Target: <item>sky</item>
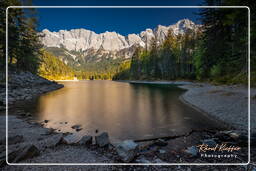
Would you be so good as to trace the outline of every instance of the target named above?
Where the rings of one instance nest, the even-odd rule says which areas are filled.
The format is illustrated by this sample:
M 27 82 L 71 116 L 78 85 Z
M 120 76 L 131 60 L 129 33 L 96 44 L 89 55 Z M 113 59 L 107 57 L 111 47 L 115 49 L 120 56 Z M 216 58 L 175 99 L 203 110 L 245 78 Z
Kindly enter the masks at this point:
M 47 9 L 37 8 L 38 18 L 38 30 L 41 31 L 45 29 L 52 31 L 67 30 L 81 28 L 93 31 L 97 33 L 101 33 L 107 31 L 114 31 L 120 34 L 125 35 L 132 33 L 139 33 L 147 28 L 154 29 L 158 25 L 169 25 L 174 24 L 181 19 L 189 19 L 196 23 L 199 23 L 198 17 L 195 13 L 199 12 L 197 8 L 191 9 L 185 8 L 179 9 L 175 8 L 162 9 L 164 8 L 153 8 L 147 9 L 143 8 L 135 9 L 136 8 L 129 9 L 121 8 L 115 9 L 111 8 L 107 9 L 97 8 L 92 9 L 86 8 L 80 9 L 69 8 L 59 9 L 55 8 Z M 131 6 L 135 5 L 140 6 L 160 6 L 164 5 L 175 6 L 196 6 L 201 4 L 202 0 L 129 0 L 131 1 L 125 0 L 34 0 L 32 5 L 39 6 L 82 6 L 117 6 Z

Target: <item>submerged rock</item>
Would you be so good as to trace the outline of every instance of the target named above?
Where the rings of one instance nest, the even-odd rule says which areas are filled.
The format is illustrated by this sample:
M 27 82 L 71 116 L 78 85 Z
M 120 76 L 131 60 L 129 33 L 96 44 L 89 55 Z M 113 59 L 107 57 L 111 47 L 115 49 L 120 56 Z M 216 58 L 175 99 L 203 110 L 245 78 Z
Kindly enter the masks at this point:
M 131 162 L 137 154 L 138 150 L 138 143 L 137 145 L 134 141 L 130 140 L 126 140 L 122 142 L 118 145 L 117 144 L 116 150 L 120 158 L 123 162 Z
M 102 133 L 98 136 L 95 137 L 96 144 L 100 146 L 101 147 L 103 147 L 109 145 L 110 141 L 109 143 L 109 138 L 108 133 L 104 132 Z
M 77 128 L 76 131 L 78 132 L 82 130 L 82 128 Z
M 80 129 L 81 125 L 74 125 L 70 127 L 73 129 Z

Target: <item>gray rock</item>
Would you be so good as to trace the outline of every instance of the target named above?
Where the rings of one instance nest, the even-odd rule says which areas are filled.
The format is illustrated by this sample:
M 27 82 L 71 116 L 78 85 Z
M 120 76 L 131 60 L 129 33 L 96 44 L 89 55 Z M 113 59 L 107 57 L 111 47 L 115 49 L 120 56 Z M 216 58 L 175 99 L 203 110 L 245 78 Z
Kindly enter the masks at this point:
M 79 142 L 80 138 L 74 134 L 70 134 L 62 138 L 62 143 L 65 144 L 72 145 L 73 144 L 77 144 Z
M 45 133 L 42 135 L 49 135 L 54 134 L 55 129 L 51 128 L 47 128 L 46 130 L 45 128 Z M 42 124 L 42 126 L 43 126 L 43 125 Z
M 34 145 L 33 144 L 29 144 L 22 147 L 21 148 L 14 151 L 10 152 L 10 154 L 8 154 L 8 158 L 9 162 L 11 162 L 15 163 L 20 161 L 23 160 L 27 159 L 32 158 L 39 155 L 40 153 L 39 149 Z
M 156 163 L 163 163 L 165 162 L 160 159 L 158 157 L 156 160 L 155 158 L 153 162 Z
M 231 132 L 229 135 L 230 137 L 234 139 L 238 139 L 240 136 L 240 134 L 236 132 Z
M 109 145 L 110 141 L 109 143 L 109 138 L 108 133 L 104 132 L 100 134 L 100 135 L 95 137 L 95 140 L 96 144 L 100 146 L 101 147 L 103 147 Z
M 83 136 L 82 139 L 77 143 L 80 145 L 88 145 L 92 144 L 92 136 Z
M 159 153 L 163 154 L 167 152 L 166 151 L 161 149 L 160 148 Z
M 26 116 L 31 117 L 32 115 L 33 114 L 27 113 L 26 112 Z
M 126 140 L 117 145 L 116 150 L 120 158 L 123 162 L 131 162 L 137 154 L 138 150 L 138 143 L 137 145 L 134 141 L 130 140 Z
M 140 157 L 135 160 L 137 164 L 138 163 L 151 163 L 151 162 L 143 157 Z
M 211 147 L 212 147 L 216 146 L 217 142 L 216 144 L 215 140 L 211 139 L 204 139 L 206 140 L 201 140 L 201 143 L 206 144 Z
M 248 137 L 247 132 L 238 130 L 231 130 L 229 131 L 221 131 L 215 134 L 215 137 L 218 137 L 220 140 L 225 141 L 234 141 L 240 145 L 241 146 L 247 146 L 248 144 Z M 252 138 L 250 139 L 254 139 L 256 138 Z M 251 137 L 253 137 L 252 135 Z
M 193 157 L 198 155 L 198 151 L 197 147 L 193 146 L 189 147 L 185 150 L 186 153 L 192 156 L 193 156 Z
M 18 135 L 14 136 L 8 137 L 8 145 L 10 145 L 20 143 L 24 141 L 24 137 L 21 135 Z
M 150 149 L 153 144 L 154 146 L 154 141 L 148 141 L 150 142 L 145 142 L 139 143 L 139 150 L 141 151 L 145 150 L 149 150 Z
M 162 139 L 157 139 L 159 140 L 156 140 L 154 144 L 160 146 L 164 146 L 168 145 L 168 141 L 167 143 L 166 141 Z
M 55 147 L 62 142 L 63 135 L 61 134 L 57 134 L 55 135 L 49 136 L 49 138 L 45 138 L 39 141 L 37 145 L 37 147 L 41 150 L 47 148 Z

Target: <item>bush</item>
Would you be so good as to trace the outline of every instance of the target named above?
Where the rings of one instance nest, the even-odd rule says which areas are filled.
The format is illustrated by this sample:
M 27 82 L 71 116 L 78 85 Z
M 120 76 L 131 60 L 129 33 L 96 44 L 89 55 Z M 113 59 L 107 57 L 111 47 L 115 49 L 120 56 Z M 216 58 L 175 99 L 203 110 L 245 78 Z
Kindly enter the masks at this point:
M 211 77 L 216 77 L 214 78 L 221 76 L 221 66 L 218 64 L 219 65 L 215 65 L 210 69 L 210 73 Z

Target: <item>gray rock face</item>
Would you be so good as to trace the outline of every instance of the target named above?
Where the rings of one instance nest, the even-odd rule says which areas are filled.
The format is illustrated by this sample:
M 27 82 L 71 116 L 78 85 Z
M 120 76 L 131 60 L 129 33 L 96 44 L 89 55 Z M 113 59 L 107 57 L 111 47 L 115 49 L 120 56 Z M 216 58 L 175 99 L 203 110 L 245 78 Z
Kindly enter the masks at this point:
M 130 140 L 126 140 L 121 143 L 117 145 L 116 150 L 118 154 L 119 155 L 121 160 L 124 162 L 131 162 L 134 158 L 136 155 L 138 151 L 138 143 L 137 145 L 134 141 Z
M 98 136 L 95 137 L 96 144 L 100 147 L 102 147 L 106 146 L 110 143 L 108 133 L 104 132 L 102 133 Z
M 46 29 L 43 30 L 40 34 L 44 35 L 41 39 L 44 46 L 49 47 L 63 47 L 69 51 L 83 51 L 84 56 L 95 56 L 95 54 L 101 54 L 97 56 L 106 56 L 114 58 L 119 57 L 121 52 L 126 53 L 120 57 L 130 58 L 133 53 L 133 46 L 140 46 L 147 49 L 150 45 L 152 38 L 156 38 L 157 41 L 161 44 L 165 40 L 169 30 L 175 35 L 183 34 L 189 29 L 193 30 L 197 30 L 201 27 L 195 24 L 191 21 L 187 19 L 184 19 L 179 21 L 175 24 L 167 26 L 158 25 L 154 30 L 150 29 L 147 29 L 138 34 L 129 34 L 126 36 L 121 35 L 115 32 L 106 32 L 98 34 L 92 31 L 84 29 L 73 29 L 69 31 L 65 30 L 61 30 L 57 32 L 52 32 Z

